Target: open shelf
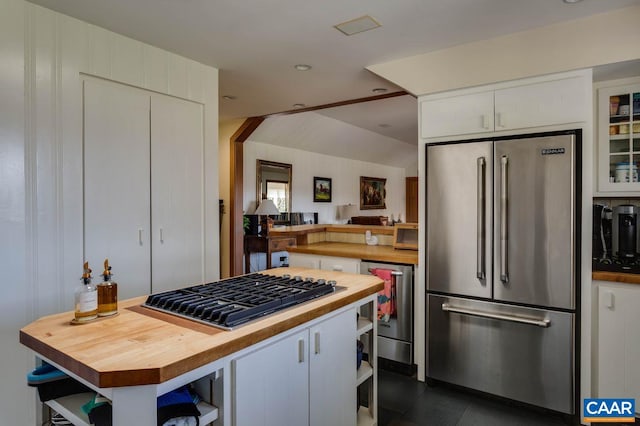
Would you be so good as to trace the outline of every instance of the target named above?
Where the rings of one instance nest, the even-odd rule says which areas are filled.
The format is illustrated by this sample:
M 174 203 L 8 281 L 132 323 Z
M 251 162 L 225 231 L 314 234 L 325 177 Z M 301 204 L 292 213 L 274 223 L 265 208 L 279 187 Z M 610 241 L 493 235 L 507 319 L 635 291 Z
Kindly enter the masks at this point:
M 50 407 L 69 421 L 75 426 L 91 426 L 88 416 L 82 411 L 81 407 L 92 399 L 95 394 L 91 392 L 87 392 L 63 397 L 53 400 L 47 401 L 44 403 Z M 199 424 L 203 426 L 213 422 L 218 418 L 218 408 L 204 402 L 199 402 L 197 406 L 201 414 Z
M 90 392 L 70 395 L 52 400 L 47 401 L 44 403 L 50 407 L 69 421 L 75 426 L 91 426 L 88 416 L 82 411 L 81 407 L 92 399 L 95 394 L 96 393 Z
M 362 317 L 360 317 L 357 322 L 357 335 L 360 336 L 373 328 L 373 324 L 372 321 L 366 318 Z
M 366 379 L 370 378 L 373 374 L 373 369 L 369 363 L 369 362 L 363 360 L 360 367 L 357 371 L 357 384 L 358 386 L 362 384 Z
M 367 407 L 360 407 L 357 414 L 357 425 L 360 426 L 370 426 L 375 425 L 375 420 Z

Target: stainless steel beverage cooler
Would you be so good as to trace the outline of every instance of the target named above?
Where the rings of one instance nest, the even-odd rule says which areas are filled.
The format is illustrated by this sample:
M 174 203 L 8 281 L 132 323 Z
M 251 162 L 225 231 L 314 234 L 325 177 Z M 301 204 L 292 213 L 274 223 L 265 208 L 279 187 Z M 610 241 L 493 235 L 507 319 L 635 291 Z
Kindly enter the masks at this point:
M 361 262 L 361 274 L 368 274 L 375 269 L 385 269 L 393 271 L 394 275 L 392 286 L 394 313 L 386 320 L 378 320 L 378 356 L 390 360 L 411 366 L 413 366 L 413 266 L 371 262 Z
M 428 323 L 427 377 L 455 384 L 569 414 L 576 413 L 576 307 L 578 282 L 576 262 L 579 258 L 577 209 L 579 197 L 579 131 L 505 139 L 496 139 L 471 142 L 434 144 L 427 147 L 427 258 L 426 262 Z

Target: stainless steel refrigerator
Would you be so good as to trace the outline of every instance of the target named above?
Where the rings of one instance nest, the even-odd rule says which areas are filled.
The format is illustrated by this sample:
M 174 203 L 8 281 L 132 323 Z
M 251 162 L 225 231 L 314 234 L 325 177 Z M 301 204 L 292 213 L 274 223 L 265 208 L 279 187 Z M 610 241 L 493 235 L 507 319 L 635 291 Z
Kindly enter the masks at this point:
M 482 140 L 471 142 L 434 144 L 427 147 L 426 262 L 428 323 L 427 377 L 455 384 L 569 414 L 575 413 L 576 369 L 576 306 L 579 275 L 576 262 L 579 257 L 577 206 L 579 197 L 580 132 L 575 131 L 543 134 L 507 139 Z

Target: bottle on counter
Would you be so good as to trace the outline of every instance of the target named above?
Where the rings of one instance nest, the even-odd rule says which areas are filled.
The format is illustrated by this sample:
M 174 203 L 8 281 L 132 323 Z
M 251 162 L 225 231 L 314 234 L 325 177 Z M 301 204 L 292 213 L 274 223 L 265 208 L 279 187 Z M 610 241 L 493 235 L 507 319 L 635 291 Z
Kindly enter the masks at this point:
M 91 284 L 91 270 L 89 267 L 88 262 L 85 262 L 83 268 L 83 273 L 82 278 L 83 284 L 75 290 L 75 321 L 80 322 L 89 321 L 97 318 L 98 306 L 98 298 L 96 286 Z
M 111 267 L 107 258 L 104 262 L 103 281 L 97 286 L 98 296 L 98 307 L 97 316 L 109 316 L 117 313 L 117 283 L 113 282 L 112 279 Z

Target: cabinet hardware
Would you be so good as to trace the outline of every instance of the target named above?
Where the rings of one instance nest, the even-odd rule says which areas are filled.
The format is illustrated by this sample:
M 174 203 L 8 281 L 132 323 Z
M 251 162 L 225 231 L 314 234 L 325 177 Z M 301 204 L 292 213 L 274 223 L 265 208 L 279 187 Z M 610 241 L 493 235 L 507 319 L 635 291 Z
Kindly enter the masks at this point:
M 304 361 L 304 340 L 302 339 L 301 338 L 298 342 L 298 359 L 299 363 L 303 363 Z

